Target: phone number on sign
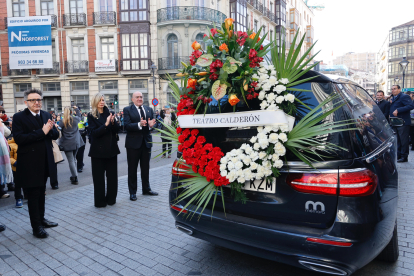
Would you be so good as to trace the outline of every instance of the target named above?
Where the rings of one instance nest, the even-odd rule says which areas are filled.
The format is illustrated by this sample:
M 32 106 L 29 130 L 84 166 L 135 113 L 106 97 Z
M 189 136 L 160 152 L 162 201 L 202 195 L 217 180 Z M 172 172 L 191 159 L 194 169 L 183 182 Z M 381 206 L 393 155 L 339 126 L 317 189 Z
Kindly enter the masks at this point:
M 24 64 L 42 64 L 44 63 L 43 60 L 18 60 L 18 63 L 19 65 Z

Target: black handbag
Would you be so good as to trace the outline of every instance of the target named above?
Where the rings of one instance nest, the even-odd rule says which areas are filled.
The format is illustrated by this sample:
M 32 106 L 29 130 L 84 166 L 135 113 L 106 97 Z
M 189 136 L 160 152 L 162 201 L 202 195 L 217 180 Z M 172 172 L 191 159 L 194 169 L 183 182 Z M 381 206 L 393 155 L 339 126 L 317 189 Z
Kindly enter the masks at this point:
M 64 148 L 60 145 L 58 145 L 60 151 L 64 151 Z

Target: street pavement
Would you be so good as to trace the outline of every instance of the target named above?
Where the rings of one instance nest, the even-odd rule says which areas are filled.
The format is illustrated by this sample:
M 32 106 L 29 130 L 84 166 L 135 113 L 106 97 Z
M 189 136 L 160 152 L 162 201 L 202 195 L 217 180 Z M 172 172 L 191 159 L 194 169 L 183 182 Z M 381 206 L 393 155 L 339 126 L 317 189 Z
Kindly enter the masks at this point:
M 153 197 L 137 194 L 138 200 L 134 202 L 129 200 L 126 176 L 120 176 L 117 203 L 113 206 L 98 209 L 93 206 L 93 184 L 89 183 L 55 193 L 47 191 L 46 206 L 46 218 L 59 223 L 59 227 L 47 229 L 50 235 L 48 239 L 40 240 L 32 236 L 26 204 L 23 209 L 17 209 L 10 205 L 0 208 L 0 222 L 6 225 L 7 229 L 0 234 L 0 274 L 5 276 L 14 275 L 89 275 L 246 275 L 281 275 L 285 276 L 308 275 L 313 276 L 319 274 L 234 251 L 191 237 L 177 230 L 174 226 L 174 220 L 169 210 L 168 193 L 171 177 L 171 163 L 157 167 L 153 166 L 150 172 L 150 181 L 152 189 L 159 192 L 159 196 Z M 398 215 L 398 223 L 400 254 L 399 260 L 392 264 L 375 260 L 354 274 L 360 276 L 414 275 L 414 189 L 412 184 L 413 174 L 414 154 L 410 154 L 409 163 L 399 164 L 400 184 L 400 193 Z

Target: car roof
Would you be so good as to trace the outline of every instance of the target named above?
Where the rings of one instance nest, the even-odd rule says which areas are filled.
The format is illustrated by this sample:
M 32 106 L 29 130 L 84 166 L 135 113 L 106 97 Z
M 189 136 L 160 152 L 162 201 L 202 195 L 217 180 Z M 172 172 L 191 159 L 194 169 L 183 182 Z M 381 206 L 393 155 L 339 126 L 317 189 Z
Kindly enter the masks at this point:
M 298 79 L 298 81 L 317 76 L 316 77 L 316 78 L 311 81 L 315 82 L 330 83 L 328 82 L 338 83 L 353 84 L 359 86 L 358 84 L 348 79 L 341 76 L 329 74 L 323 74 L 319 72 L 311 70 L 310 70 Z

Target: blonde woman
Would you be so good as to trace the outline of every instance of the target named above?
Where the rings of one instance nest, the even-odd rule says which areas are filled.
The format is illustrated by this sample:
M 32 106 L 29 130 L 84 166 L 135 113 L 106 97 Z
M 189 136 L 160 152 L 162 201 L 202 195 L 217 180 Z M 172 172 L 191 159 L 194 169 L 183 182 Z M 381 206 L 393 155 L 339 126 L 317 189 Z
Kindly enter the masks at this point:
M 105 207 L 108 205 L 114 205 L 116 201 L 118 186 L 117 163 L 117 156 L 120 152 L 117 144 L 119 127 L 114 115 L 111 114 L 105 103 L 104 94 L 98 93 L 91 99 L 91 111 L 88 115 L 88 129 L 90 142 L 91 144 L 89 154 L 91 161 L 92 173 L 94 188 L 94 203 L 95 207 Z M 106 175 L 106 190 L 105 187 L 105 173 Z
M 76 158 L 76 154 L 79 148 L 84 145 L 84 143 L 79 132 L 78 125 L 81 119 L 79 109 L 75 106 L 73 106 L 73 110 L 71 107 L 64 107 L 64 118 L 59 122 L 59 126 L 61 129 L 61 137 L 59 140 L 59 145 L 64 151 L 68 161 L 71 174 L 70 180 L 72 184 L 76 185 L 78 184 L 77 173 Z

